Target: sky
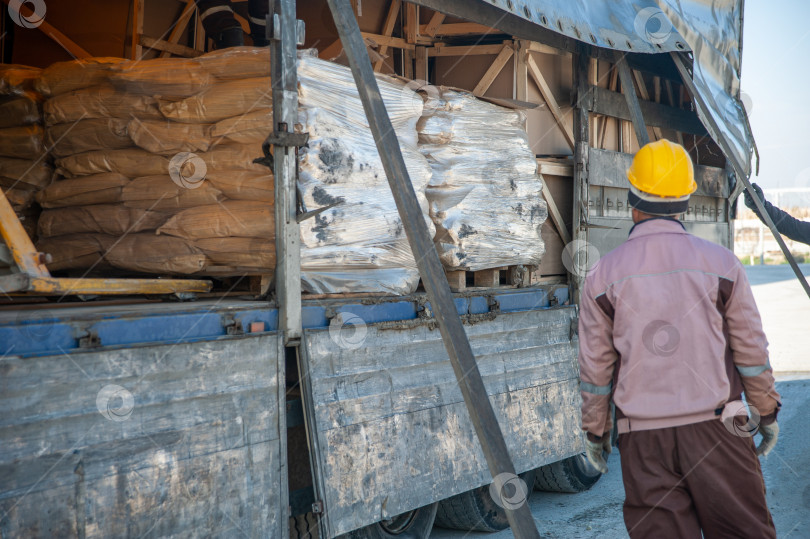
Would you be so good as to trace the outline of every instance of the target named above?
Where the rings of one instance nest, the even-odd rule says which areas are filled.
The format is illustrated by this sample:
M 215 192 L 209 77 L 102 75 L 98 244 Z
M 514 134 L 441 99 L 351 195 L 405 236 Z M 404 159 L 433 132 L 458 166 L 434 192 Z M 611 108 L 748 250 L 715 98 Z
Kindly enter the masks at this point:
M 747 94 L 750 106 L 749 117 L 760 154 L 760 175 L 751 179 L 764 188 L 810 187 L 810 23 L 810 0 L 745 0 L 741 88 L 742 94 Z

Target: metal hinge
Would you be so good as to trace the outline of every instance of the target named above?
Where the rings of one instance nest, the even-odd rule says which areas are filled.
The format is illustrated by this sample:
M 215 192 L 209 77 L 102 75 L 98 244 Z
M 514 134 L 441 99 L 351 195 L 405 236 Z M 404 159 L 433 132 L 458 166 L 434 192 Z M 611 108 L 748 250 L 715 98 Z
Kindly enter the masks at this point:
M 78 339 L 78 348 L 97 348 L 102 346 L 101 340 L 97 333 L 97 332 L 91 330 L 86 332 L 86 334 Z
M 312 513 L 315 514 L 324 514 L 324 505 L 322 500 L 316 500 L 312 505 Z
M 224 329 L 226 330 L 226 334 L 230 336 L 240 336 L 245 334 L 244 330 L 241 323 L 234 319 L 232 315 L 223 316 L 223 320 L 222 324 Z

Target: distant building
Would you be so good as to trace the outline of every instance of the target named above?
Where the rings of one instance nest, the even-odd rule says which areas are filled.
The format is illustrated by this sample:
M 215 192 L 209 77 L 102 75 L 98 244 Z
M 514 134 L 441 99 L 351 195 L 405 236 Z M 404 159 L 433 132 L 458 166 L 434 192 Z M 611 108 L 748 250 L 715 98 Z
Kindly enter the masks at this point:
M 757 264 L 763 259 L 768 263 L 780 263 L 784 261 L 784 257 L 777 242 L 766 225 L 761 222 L 754 213 L 745 206 L 741 195 L 738 205 L 738 211 L 734 226 L 735 234 L 734 250 L 738 257 L 746 262 Z M 766 199 L 774 205 L 785 211 L 794 217 L 810 222 L 810 188 L 785 188 L 783 189 L 763 189 Z M 793 241 L 783 236 L 785 242 L 789 250 L 800 258 L 804 258 L 810 261 L 810 245 Z

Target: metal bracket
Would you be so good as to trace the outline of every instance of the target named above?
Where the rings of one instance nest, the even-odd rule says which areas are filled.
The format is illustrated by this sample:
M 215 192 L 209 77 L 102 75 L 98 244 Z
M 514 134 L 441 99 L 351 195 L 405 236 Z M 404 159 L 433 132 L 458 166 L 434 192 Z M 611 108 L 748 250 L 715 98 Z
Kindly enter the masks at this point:
M 267 137 L 263 145 L 263 150 L 266 146 L 269 150 L 270 145 L 290 147 L 295 147 L 299 148 L 304 146 L 308 143 L 309 135 L 308 133 L 299 133 L 280 131 L 275 131 Z M 265 150 L 265 155 L 267 155 L 267 150 Z
M 270 12 L 266 17 L 266 38 L 269 40 L 281 41 L 280 29 L 281 25 L 279 16 L 277 13 L 273 13 L 274 9 L 274 0 L 271 0 L 270 5 Z M 306 38 L 306 28 L 304 20 L 296 20 L 296 46 L 303 46 Z
M 88 330 L 84 336 L 78 339 L 78 348 L 97 348 L 102 346 L 102 342 L 99 336 L 96 332 L 92 330 Z
M 231 315 L 223 316 L 223 320 L 222 324 L 224 329 L 226 330 L 226 334 L 230 336 L 238 336 L 245 335 L 244 329 L 243 329 L 241 324 Z
M 324 514 L 324 505 L 322 500 L 316 500 L 312 505 L 312 513 L 320 515 L 320 514 Z

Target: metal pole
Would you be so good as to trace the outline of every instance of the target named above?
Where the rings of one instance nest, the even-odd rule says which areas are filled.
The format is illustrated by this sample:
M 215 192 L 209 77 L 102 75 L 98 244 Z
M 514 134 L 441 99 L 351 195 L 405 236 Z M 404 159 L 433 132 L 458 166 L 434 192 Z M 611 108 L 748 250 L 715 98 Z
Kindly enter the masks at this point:
M 739 163 L 724 137 L 719 136 L 720 131 L 711 116 L 707 114 L 705 116 L 709 124 L 708 128 L 713 137 L 720 145 L 727 158 L 731 163 L 738 179 L 748 191 L 755 203 L 761 217 L 772 233 L 784 255 L 802 286 L 806 294 L 810 297 L 810 286 L 801 271 L 781 236 L 752 186 L 741 163 Z M 695 100 L 705 108 L 705 104 L 700 101 L 700 94 L 698 93 L 691 75 L 680 53 L 671 52 L 671 56 L 677 68 L 686 87 Z
M 493 478 L 503 474 L 515 474 L 515 469 L 459 316 L 441 264 L 408 174 L 398 141 L 380 94 L 376 79 L 349 0 L 328 0 L 344 49 L 347 55 L 365 112 L 379 152 L 394 199 L 439 327 L 462 394 Z M 540 538 L 526 502 L 515 509 L 506 509 L 507 518 L 515 536 L 519 538 Z
M 279 313 L 279 330 L 283 332 L 285 345 L 295 344 L 300 340 L 302 331 L 301 305 L 300 235 L 296 214 L 297 199 L 296 194 L 297 147 L 283 141 L 291 139 L 285 135 L 293 133 L 297 118 L 298 98 L 296 60 L 298 35 L 295 0 L 276 0 L 271 3 L 273 9 L 268 18 L 268 26 L 274 34 L 271 44 L 271 68 L 274 133 L 267 139 L 273 145 L 273 168 L 274 174 L 276 250 L 277 256 L 275 282 Z M 279 25 L 273 24 L 274 15 L 278 17 Z

